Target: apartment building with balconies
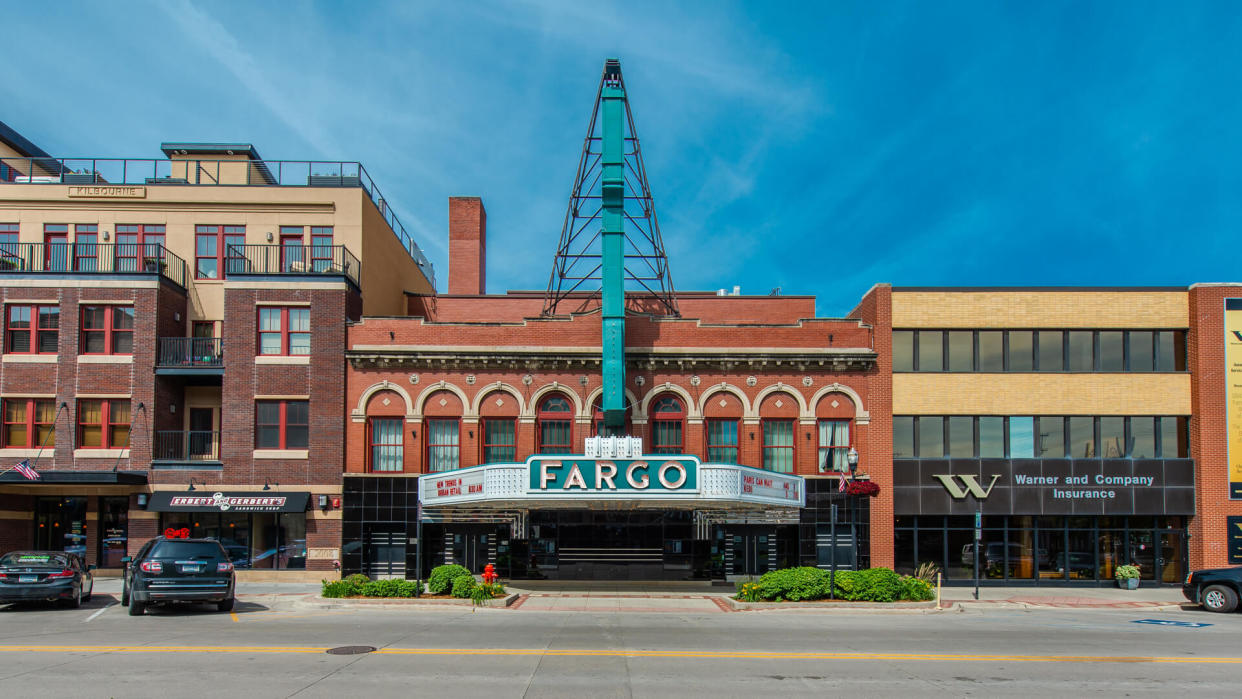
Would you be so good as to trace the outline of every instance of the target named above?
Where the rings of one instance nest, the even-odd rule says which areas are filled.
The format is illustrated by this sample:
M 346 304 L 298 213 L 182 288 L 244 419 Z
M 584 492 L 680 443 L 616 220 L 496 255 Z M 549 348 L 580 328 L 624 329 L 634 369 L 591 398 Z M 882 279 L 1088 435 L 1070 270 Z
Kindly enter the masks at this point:
M 3 303 L 3 353 L 0 357 L 0 472 L 26 460 L 42 477 L 34 482 L 12 469 L 0 475 L 0 549 L 30 547 L 75 550 L 107 570 L 155 534 L 219 537 L 248 575 L 321 576 L 339 559 L 346 322 L 363 316 L 403 314 L 407 295 L 434 292 L 434 271 L 364 167 L 358 162 L 264 161 L 251 144 L 163 143 L 160 158 L 55 158 L 0 122 L 0 299 Z

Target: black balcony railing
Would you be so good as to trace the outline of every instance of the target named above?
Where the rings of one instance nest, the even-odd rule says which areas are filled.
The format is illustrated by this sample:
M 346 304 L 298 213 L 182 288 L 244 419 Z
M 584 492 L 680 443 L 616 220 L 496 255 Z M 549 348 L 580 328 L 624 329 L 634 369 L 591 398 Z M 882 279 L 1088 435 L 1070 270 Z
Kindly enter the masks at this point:
M 220 460 L 220 431 L 155 431 L 154 436 L 153 462 L 214 462 Z
M 24 273 L 139 274 L 158 274 L 185 288 L 187 281 L 187 266 L 184 260 L 168 250 L 162 244 L 139 243 L 104 244 L 100 243 L 36 243 L 0 242 L 0 273 Z
M 344 245 L 283 246 L 279 245 L 231 245 L 226 248 L 225 276 L 244 274 L 335 275 L 348 277 L 356 286 L 359 282 L 360 262 Z
M 172 338 L 159 338 L 158 366 L 180 368 L 222 368 L 223 364 L 221 338 L 174 337 Z
M 360 188 L 372 201 L 394 234 L 434 287 L 434 267 L 404 227 L 370 175 L 360 163 L 355 161 L 267 161 L 192 159 L 24 158 L 4 156 L 0 161 L 8 178 L 0 177 L 0 184 L 86 185 L 101 186 L 268 186 L 343 187 Z

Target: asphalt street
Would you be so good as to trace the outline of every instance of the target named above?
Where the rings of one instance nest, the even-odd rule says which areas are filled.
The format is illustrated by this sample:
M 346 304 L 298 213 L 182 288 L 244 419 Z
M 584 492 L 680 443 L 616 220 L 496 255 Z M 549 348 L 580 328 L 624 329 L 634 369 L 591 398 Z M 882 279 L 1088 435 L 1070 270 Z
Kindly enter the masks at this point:
M 139 618 L 129 617 L 113 595 L 102 593 L 78 611 L 44 606 L 0 607 L 0 684 L 6 696 L 164 697 L 183 696 L 307 697 L 444 695 L 468 697 L 581 696 L 724 697 L 780 693 L 789 696 L 1063 696 L 1072 694 L 1235 696 L 1242 665 L 1242 614 L 1215 615 L 1200 611 L 978 609 L 944 612 L 816 612 L 546 611 L 539 609 L 402 608 L 312 609 L 297 595 L 250 596 L 229 615 L 204 606 L 160 609 Z M 327 649 L 354 645 L 375 647 L 375 653 L 332 656 Z M 1211 625 L 1173 625 L 1149 620 Z

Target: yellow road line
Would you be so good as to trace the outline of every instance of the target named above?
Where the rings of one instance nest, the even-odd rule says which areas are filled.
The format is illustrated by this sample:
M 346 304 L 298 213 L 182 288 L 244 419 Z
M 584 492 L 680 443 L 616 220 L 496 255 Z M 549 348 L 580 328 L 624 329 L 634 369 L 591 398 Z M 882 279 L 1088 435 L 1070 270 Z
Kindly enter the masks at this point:
M 1242 657 L 1114 656 L 1070 656 L 898 653 L 823 653 L 744 651 L 612 650 L 598 649 L 412 648 L 383 648 L 374 652 L 381 655 L 428 656 L 456 655 L 485 656 L 621 657 L 644 658 L 770 660 L 852 660 L 963 662 L 1017 662 L 1242 664 Z M 55 653 L 198 653 L 233 654 L 263 653 L 268 654 L 323 654 L 329 647 L 271 646 L 211 646 L 43 645 L 0 645 L 0 652 Z

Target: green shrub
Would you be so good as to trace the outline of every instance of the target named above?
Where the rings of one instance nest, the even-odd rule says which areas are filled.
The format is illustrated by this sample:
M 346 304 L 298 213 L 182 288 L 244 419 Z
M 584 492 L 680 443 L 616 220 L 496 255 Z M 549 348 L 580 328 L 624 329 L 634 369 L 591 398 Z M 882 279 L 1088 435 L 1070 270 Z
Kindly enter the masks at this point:
M 353 596 L 359 593 L 356 586 L 347 580 L 330 581 L 322 580 L 322 593 L 323 598 L 341 598 Z
M 1140 577 L 1140 570 L 1138 566 L 1134 565 L 1120 565 L 1115 570 L 1115 579 L 1122 580 Z
M 468 569 L 460 565 L 453 564 L 434 567 L 429 577 L 427 588 L 430 594 L 443 594 L 451 590 L 455 579 L 462 576 L 473 577 Z
M 896 600 L 900 593 L 900 576 L 891 569 L 880 567 L 855 572 L 856 582 L 855 599 L 876 602 L 891 602 Z
M 932 586 L 926 581 L 918 577 L 908 576 L 901 576 L 899 580 L 899 599 L 906 601 L 926 601 L 934 599 L 935 595 Z
M 367 576 L 362 574 L 351 574 L 343 579 L 343 581 L 348 582 L 359 587 L 372 580 Z
M 477 586 L 473 576 L 469 575 L 464 575 L 453 578 L 451 592 L 453 598 L 467 599 L 472 598 L 474 590 Z
M 759 594 L 759 584 L 753 581 L 740 582 L 736 582 L 736 599 L 747 602 L 755 602 L 760 601 Z
M 402 594 L 403 590 L 407 588 L 407 581 L 398 579 L 384 579 L 366 583 L 361 586 L 361 594 L 368 597 L 392 598 L 393 597 L 412 596 L 412 587 L 409 588 L 411 591 L 409 595 Z M 415 583 L 409 583 L 411 587 Z
M 800 567 L 771 571 L 764 574 L 758 581 L 758 598 L 777 601 L 786 600 L 797 601 L 819 599 L 829 596 L 829 572 L 813 567 Z

